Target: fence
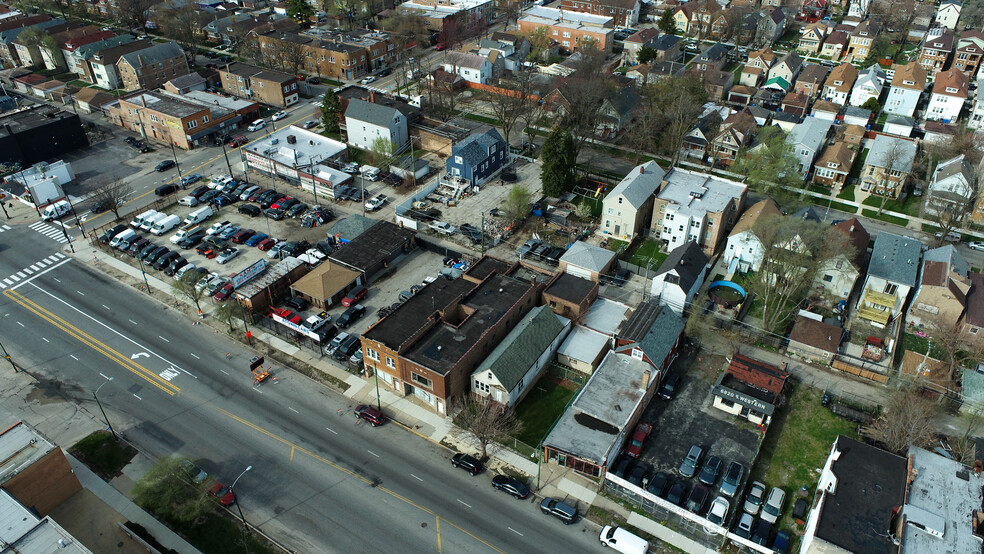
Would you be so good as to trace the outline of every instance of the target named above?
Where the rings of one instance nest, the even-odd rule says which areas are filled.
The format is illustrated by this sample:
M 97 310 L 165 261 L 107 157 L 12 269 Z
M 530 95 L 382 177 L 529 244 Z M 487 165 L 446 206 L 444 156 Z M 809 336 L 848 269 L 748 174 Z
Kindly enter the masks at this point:
M 887 383 L 890 380 L 888 376 L 855 365 L 847 362 L 837 357 L 831 362 L 831 366 L 835 369 L 852 375 L 883 384 Z
M 313 339 L 279 324 L 268 317 L 257 317 L 254 325 L 271 332 L 297 347 L 314 353 L 323 358 L 325 355 L 323 347 L 319 342 Z
M 563 380 L 575 383 L 581 386 L 585 385 L 590 375 L 558 364 L 551 364 L 547 369 L 547 374 L 551 376 L 559 378 Z

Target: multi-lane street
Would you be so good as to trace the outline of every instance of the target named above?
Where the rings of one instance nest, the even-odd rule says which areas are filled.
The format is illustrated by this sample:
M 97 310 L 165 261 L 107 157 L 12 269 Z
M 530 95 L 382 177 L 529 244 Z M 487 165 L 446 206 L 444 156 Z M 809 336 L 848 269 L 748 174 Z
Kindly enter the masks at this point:
M 96 390 L 115 428 L 149 456 L 180 454 L 192 457 L 218 479 L 232 480 L 249 465 L 254 467 L 235 487 L 246 518 L 298 552 L 361 551 L 517 552 L 554 550 L 597 551 L 596 525 L 584 522 L 568 527 L 539 513 L 536 502 L 516 500 L 491 488 L 489 473 L 473 477 L 450 466 L 448 451 L 391 424 L 376 428 L 356 423 L 349 400 L 295 373 L 275 367 L 276 382 L 254 386 L 247 365 L 252 352 L 204 326 L 196 326 L 163 302 L 114 282 L 84 260 L 61 254 L 61 243 L 23 224 L 0 231 L 0 333 L 9 352 L 32 374 L 61 382 L 81 402 L 89 402 Z

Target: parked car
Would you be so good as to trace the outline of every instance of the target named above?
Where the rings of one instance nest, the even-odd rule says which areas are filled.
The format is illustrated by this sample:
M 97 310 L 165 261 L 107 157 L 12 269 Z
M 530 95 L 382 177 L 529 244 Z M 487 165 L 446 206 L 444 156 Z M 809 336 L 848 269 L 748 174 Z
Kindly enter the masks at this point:
M 772 532 L 772 524 L 764 519 L 760 519 L 751 540 L 755 543 L 763 546 L 767 545 Z
M 741 538 L 746 539 L 750 539 L 755 521 L 755 519 L 753 515 L 747 513 L 743 513 L 734 529 L 734 533 Z
M 734 497 L 739 486 L 744 473 L 744 468 L 742 464 L 736 461 L 732 461 L 729 465 L 723 480 L 720 489 L 721 494 L 728 497 Z
M 496 489 L 507 493 L 519 499 L 524 499 L 528 497 L 530 493 L 529 487 L 524 483 L 512 477 L 505 475 L 496 475 L 492 480 L 492 486 Z
M 228 248 L 222 251 L 217 257 L 216 261 L 220 264 L 224 264 L 230 261 L 240 254 L 239 248 L 232 248 Z
M 708 487 L 701 485 L 696 485 L 691 492 L 686 503 L 686 508 L 692 512 L 699 514 L 703 512 L 703 508 L 710 494 Z
M 626 449 L 626 454 L 631 457 L 636 458 L 640 456 L 644 442 L 651 432 L 653 428 L 652 424 L 644 423 L 638 423 L 632 437 Z
M 277 243 L 277 239 L 271 238 L 267 238 L 260 241 L 257 245 L 257 249 L 261 251 L 269 251 Z
M 155 196 L 166 196 L 175 192 L 179 190 L 179 186 L 173 183 L 161 185 L 155 189 Z
M 784 490 L 778 487 L 773 487 L 770 491 L 768 496 L 762 507 L 761 519 L 770 523 L 775 523 L 781 514 L 785 498 L 785 494 Z
M 972 241 L 967 243 L 967 246 L 972 249 L 980 251 L 984 251 L 984 241 Z
M 274 121 L 278 121 L 287 117 L 288 117 L 288 113 L 286 111 L 282 110 L 275 113 L 271 116 L 271 120 Z
M 247 239 L 244 243 L 244 245 L 250 247 L 254 247 L 258 245 L 262 241 L 266 239 L 268 235 L 261 233 L 257 233 Z
M 559 519 L 566 525 L 576 522 L 578 518 L 578 513 L 576 508 L 558 499 L 547 497 L 542 500 L 540 504 L 540 509 L 542 513 L 553 516 Z
M 227 283 L 213 295 L 213 299 L 217 301 L 224 301 L 228 299 L 233 293 L 235 289 L 232 283 Z
M 263 213 L 268 217 L 277 221 L 283 220 L 286 214 L 286 210 L 280 209 L 266 208 Z
M 718 496 L 713 500 L 705 518 L 713 524 L 720 526 L 724 524 L 724 520 L 728 513 L 730 506 L 728 502 L 725 498 Z
M 213 496 L 217 498 L 220 503 L 224 506 L 232 505 L 235 501 L 235 495 L 233 491 L 219 482 L 220 481 L 216 481 L 209 487 L 209 493 Z
M 453 235 L 456 231 L 456 227 L 442 221 L 436 221 L 430 224 L 430 228 L 436 232 L 448 235 Z
M 779 531 L 776 535 L 771 547 L 775 554 L 788 554 L 791 541 L 791 535 L 786 531 Z
M 482 471 L 483 467 L 480 461 L 469 455 L 462 453 L 457 453 L 452 457 L 451 462 L 452 466 L 458 468 L 463 469 L 469 472 L 473 475 L 477 475 Z
M 675 394 L 679 384 L 680 378 L 680 374 L 676 372 L 670 372 L 663 381 L 663 383 L 658 392 L 659 397 L 664 400 L 671 400 Z
M 359 285 L 348 292 L 344 298 L 341 301 L 342 306 L 349 307 L 362 301 L 368 294 L 368 288 L 364 285 Z
M 168 169 L 175 167 L 176 163 L 172 160 L 163 160 L 155 166 L 155 171 L 160 172 L 166 171 Z
M 666 498 L 671 504 L 679 506 L 682 502 L 687 493 L 688 488 L 686 483 L 679 481 L 672 485 L 667 493 Z
M 366 308 L 360 304 L 357 304 L 349 308 L 338 317 L 336 324 L 341 330 L 349 327 L 353 323 L 366 314 Z
M 292 296 L 285 300 L 283 305 L 294 309 L 300 311 L 304 310 L 308 305 L 308 301 L 301 297 Z
M 252 204 L 243 204 L 237 209 L 238 213 L 252 217 L 257 217 L 262 213 L 261 209 L 257 206 Z
M 204 177 L 200 174 L 194 173 L 185 176 L 181 178 L 181 182 L 182 188 L 199 181 Z
M 304 203 L 299 202 L 286 211 L 286 216 L 292 218 L 296 218 L 302 214 L 308 209 L 308 205 Z
M 696 473 L 703 454 L 702 448 L 696 445 L 692 445 L 688 452 L 685 459 L 680 466 L 679 471 L 684 477 L 693 477 Z
M 219 232 L 214 235 L 223 240 L 227 240 L 236 233 L 242 229 L 239 226 L 234 224 L 231 224 L 228 226 L 220 232 Z
M 367 76 L 360 81 L 360 84 L 365 85 L 373 83 L 376 79 L 374 76 Z
M 709 486 L 713 486 L 716 482 L 721 470 L 722 462 L 718 456 L 712 454 L 706 461 L 700 472 L 699 481 Z
M 374 427 L 381 425 L 387 420 L 380 410 L 368 405 L 362 404 L 355 407 L 355 413 L 358 418 L 369 422 Z
M 319 124 L 317 121 L 313 120 L 308 120 L 303 123 L 302 128 L 307 129 L 305 130 L 311 129 L 315 127 Z
M 647 486 L 648 491 L 653 494 L 660 497 L 664 497 L 668 487 L 672 483 L 672 478 L 670 474 L 661 470 L 651 479 Z
M 385 204 L 388 199 L 386 195 L 382 194 L 378 194 L 370 199 L 365 203 L 365 207 L 367 211 L 374 211 L 381 208 Z
M 745 502 L 743 507 L 744 511 L 752 515 L 757 515 L 765 498 L 766 488 L 762 482 L 754 481 L 751 485 L 747 494 Z

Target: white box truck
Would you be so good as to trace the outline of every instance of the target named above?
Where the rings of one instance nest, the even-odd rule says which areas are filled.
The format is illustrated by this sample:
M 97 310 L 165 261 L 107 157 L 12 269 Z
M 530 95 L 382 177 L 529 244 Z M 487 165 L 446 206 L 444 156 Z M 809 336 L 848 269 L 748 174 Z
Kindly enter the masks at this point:
M 164 218 L 156 222 L 150 232 L 158 236 L 162 235 L 180 224 L 181 220 L 177 215 L 169 215 Z
M 204 206 L 191 212 L 185 219 L 183 223 L 187 226 L 195 225 L 204 221 L 213 215 L 214 213 L 211 206 Z
M 380 170 L 376 167 L 368 165 L 364 165 L 360 167 L 360 172 L 363 178 L 372 181 L 378 181 L 380 174 Z
M 58 219 L 71 211 L 71 204 L 66 200 L 61 200 L 47 206 L 43 212 L 42 217 L 43 220 L 48 221 Z

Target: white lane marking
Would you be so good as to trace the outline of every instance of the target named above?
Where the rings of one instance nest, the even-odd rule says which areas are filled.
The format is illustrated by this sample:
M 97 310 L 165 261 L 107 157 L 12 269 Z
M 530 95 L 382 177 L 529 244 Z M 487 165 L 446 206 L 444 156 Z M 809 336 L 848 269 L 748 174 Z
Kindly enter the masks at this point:
M 64 260 L 57 264 L 53 265 L 42 271 L 36 274 L 30 279 L 16 285 L 10 290 L 15 290 L 21 286 L 30 282 L 44 274 L 57 268 L 71 261 L 70 257 L 69 259 Z
M 100 373 L 98 374 L 107 380 L 113 380 L 113 378 L 111 377 L 109 377 L 104 374 L 100 372 Z
M 85 294 L 80 291 L 76 290 L 77 293 L 82 296 L 85 296 Z
M 199 359 L 201 358 L 193 353 L 189 353 L 191 356 L 197 359 Z
M 104 304 L 101 305 L 107 310 L 111 310 L 112 309 L 108 306 Z
M 47 338 L 43 337 L 41 337 L 46 343 L 50 343 L 50 342 Z
M 131 319 L 128 319 L 132 324 L 136 325 L 139 324 L 135 321 Z
M 523 533 L 521 533 L 510 527 L 507 527 L 509 530 L 515 533 L 520 536 L 524 536 Z
M 6 231 L 6 230 L 10 230 L 12 228 L 8 225 L 4 224 L 2 227 L 2 229 Z
M 252 386 L 252 390 L 260 394 L 264 394 L 259 389 L 254 386 L 253 388 Z
M 379 455 L 370 450 L 367 450 L 367 452 L 368 452 L 374 456 L 378 458 L 380 457 Z
M 22 323 L 18 321 L 17 324 L 21 326 L 22 328 L 26 326 Z
M 326 431 L 327 430 L 336 435 L 338 434 L 337 432 L 330 428 L 326 427 Z
M 464 505 L 469 508 L 471 508 L 471 506 L 463 501 L 459 499 L 457 499 L 458 502 Z
M 61 283 L 61 280 L 53 277 L 53 281 L 54 280 L 59 283 Z
M 70 355 L 71 358 L 77 361 L 79 361 L 79 359 L 73 355 Z
M 170 341 L 164 337 L 159 335 L 159 338 L 169 343 Z
M 80 314 L 141 349 L 148 352 L 152 355 L 167 363 L 172 367 L 196 379 L 197 376 L 175 364 L 166 358 L 158 354 L 154 351 L 144 346 L 97 319 L 46 290 L 33 283 L 31 283 L 36 289 Z M 56 265 L 49 269 L 49 270 L 59 266 Z M 67 259 L 64 263 L 72 260 Z
M 227 375 L 231 375 L 229 373 L 224 370 L 222 370 L 220 369 L 221 372 Z
M 138 400 L 142 400 L 143 399 L 139 396 L 135 394 L 132 395 L 138 399 Z
M 423 479 L 413 474 L 410 474 L 411 476 L 419 481 L 423 482 Z
M 288 409 L 295 413 L 299 414 L 299 412 L 295 409 L 291 407 L 288 406 Z

